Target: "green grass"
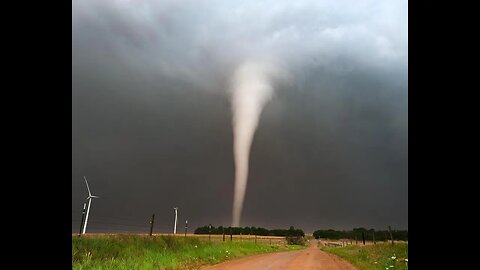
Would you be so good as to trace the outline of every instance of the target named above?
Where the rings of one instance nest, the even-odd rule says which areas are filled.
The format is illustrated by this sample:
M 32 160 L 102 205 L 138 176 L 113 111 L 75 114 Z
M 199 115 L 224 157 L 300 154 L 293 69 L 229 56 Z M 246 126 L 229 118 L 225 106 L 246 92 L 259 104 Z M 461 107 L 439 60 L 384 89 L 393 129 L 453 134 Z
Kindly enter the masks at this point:
M 352 245 L 344 247 L 322 247 L 322 250 L 332 253 L 349 261 L 360 270 L 395 269 L 395 270 L 402 269 L 409 269 L 405 259 L 408 259 L 408 243 L 396 243 L 393 245 L 390 243 L 379 243 L 375 245 Z
M 186 237 L 156 236 L 152 237 L 135 235 L 100 235 L 92 237 L 72 237 L 72 268 L 76 270 L 85 269 L 197 269 L 203 265 L 214 264 L 224 261 L 248 255 L 278 251 L 300 249 L 303 247 L 297 246 L 271 246 L 263 244 L 256 244 L 252 242 L 232 242 L 228 241 L 222 242 L 211 242 L 192 237 Z

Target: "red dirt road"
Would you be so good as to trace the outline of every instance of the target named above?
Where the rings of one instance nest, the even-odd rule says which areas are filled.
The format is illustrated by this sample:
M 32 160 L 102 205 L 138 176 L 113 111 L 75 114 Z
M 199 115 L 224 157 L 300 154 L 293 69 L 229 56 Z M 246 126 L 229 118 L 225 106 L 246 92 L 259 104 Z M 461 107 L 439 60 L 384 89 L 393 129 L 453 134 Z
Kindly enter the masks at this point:
M 302 250 L 264 254 L 252 256 L 230 261 L 201 269 L 208 270 L 278 270 L 295 270 L 299 269 L 312 270 L 357 270 L 350 263 L 338 257 L 320 250 L 317 246 L 317 241 L 312 240 L 309 248 Z

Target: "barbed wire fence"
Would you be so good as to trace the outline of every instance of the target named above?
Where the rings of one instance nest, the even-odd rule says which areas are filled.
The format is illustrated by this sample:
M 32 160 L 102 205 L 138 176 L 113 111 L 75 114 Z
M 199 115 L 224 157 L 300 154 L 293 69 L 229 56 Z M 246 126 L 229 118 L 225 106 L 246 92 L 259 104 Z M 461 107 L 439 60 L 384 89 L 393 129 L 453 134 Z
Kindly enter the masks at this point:
M 150 219 L 152 217 L 147 217 L 143 220 L 130 217 L 104 215 L 100 216 L 96 215 L 92 218 L 90 216 L 87 226 L 87 234 L 108 234 L 112 233 L 119 234 L 137 234 L 148 235 L 151 228 Z M 224 242 L 228 241 L 243 242 L 250 242 L 258 244 L 273 245 L 287 245 L 286 237 L 274 236 L 246 235 L 231 235 L 226 229 L 225 237 L 223 234 L 198 234 L 188 233 L 190 234 L 179 233 L 174 236 L 179 237 L 195 237 L 199 238 L 203 241 L 216 242 Z M 80 227 L 82 211 L 78 211 L 72 210 L 72 235 L 78 235 L 78 231 Z M 173 232 L 166 233 L 164 232 L 159 232 L 157 224 L 154 235 L 173 235 Z

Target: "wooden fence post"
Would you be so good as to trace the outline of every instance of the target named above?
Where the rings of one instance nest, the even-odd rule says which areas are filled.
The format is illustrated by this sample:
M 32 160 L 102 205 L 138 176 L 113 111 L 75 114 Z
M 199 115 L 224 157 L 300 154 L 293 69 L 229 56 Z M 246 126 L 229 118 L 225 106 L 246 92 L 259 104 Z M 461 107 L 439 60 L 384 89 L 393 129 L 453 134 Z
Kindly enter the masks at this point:
M 391 228 L 389 225 L 388 227 L 390 236 L 392 244 L 393 246 L 394 242 L 393 237 L 391 230 Z
M 150 223 L 151 227 L 150 225 L 150 231 L 149 235 L 152 236 L 153 231 L 153 227 L 154 223 L 155 214 L 152 214 L 152 217 Z

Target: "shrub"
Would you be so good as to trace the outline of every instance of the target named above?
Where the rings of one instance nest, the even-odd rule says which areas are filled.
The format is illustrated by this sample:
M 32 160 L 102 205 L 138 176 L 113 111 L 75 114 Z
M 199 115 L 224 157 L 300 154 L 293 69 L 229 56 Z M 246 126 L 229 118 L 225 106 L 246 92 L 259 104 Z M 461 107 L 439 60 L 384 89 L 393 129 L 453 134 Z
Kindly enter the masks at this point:
M 290 245 L 306 245 L 306 241 L 304 237 L 300 236 L 288 236 L 290 237 L 286 237 L 287 244 Z

